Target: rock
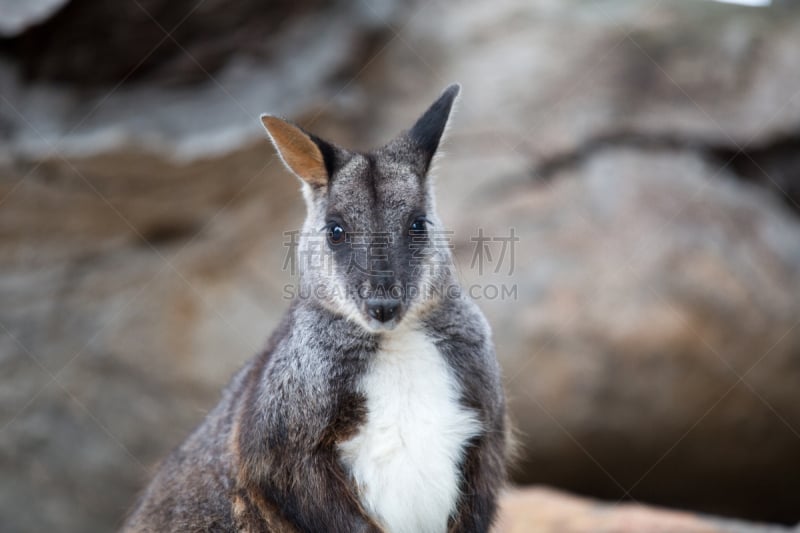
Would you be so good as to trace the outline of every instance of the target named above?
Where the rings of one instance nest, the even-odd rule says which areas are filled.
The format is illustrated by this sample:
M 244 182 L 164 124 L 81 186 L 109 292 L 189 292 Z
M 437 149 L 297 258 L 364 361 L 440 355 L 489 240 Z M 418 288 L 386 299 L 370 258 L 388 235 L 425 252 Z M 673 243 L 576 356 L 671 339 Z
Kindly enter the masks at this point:
M 517 474 L 523 479 L 550 483 L 616 499 L 630 493 L 637 498 L 731 515 L 775 516 L 792 521 L 794 484 L 800 465 L 796 453 L 800 412 L 795 400 L 800 308 L 800 220 L 771 195 L 752 186 L 745 186 L 692 153 L 671 152 L 652 154 L 631 150 L 608 150 L 539 188 L 512 188 L 485 201 L 475 195 L 473 208 L 483 213 L 487 235 L 507 235 L 511 226 L 530 252 L 518 254 L 513 275 L 476 276 L 472 270 L 471 283 L 517 286 L 518 301 L 483 300 L 495 327 L 498 351 L 503 359 L 507 390 L 524 449 Z M 469 254 L 461 252 L 462 265 L 468 264 Z M 771 495 L 760 499 L 756 491 Z
M 281 54 L 288 43 L 284 31 L 299 22 L 307 23 L 314 13 L 326 12 L 326 4 L 318 0 L 260 2 L 256 0 L 241 0 L 234 9 L 224 2 L 184 0 L 147 0 L 119 3 L 98 3 L 91 0 L 49 1 L 38 0 L 24 5 L 11 1 L 11 15 L 3 26 L 5 35 L 12 38 L 0 43 L 0 52 L 23 58 L 19 65 L 26 79 L 104 87 L 106 91 L 124 79 L 128 86 L 144 81 L 155 82 L 159 85 L 205 82 L 209 73 L 215 76 L 235 54 L 240 58 L 267 60 Z M 351 12 L 356 27 L 366 17 L 372 16 L 369 11 L 344 7 L 339 13 Z M 336 14 L 327 9 L 332 21 L 331 28 L 342 28 L 335 22 Z M 346 39 L 349 32 L 345 31 L 341 36 Z M 375 9 L 379 12 L 382 7 L 379 3 Z
M 22 33 L 30 27 L 45 20 L 55 12 L 69 2 L 69 0 L 2 0 L 0 3 L 0 37 L 4 38 L 15 37 Z
M 602 503 L 578 497 L 543 487 L 533 487 L 514 490 L 504 496 L 501 502 L 501 511 L 495 533 L 583 533 L 593 531 L 601 531 L 605 533 L 637 533 L 646 531 L 652 533 L 788 533 L 789 529 L 783 527 L 728 520 L 651 507 L 642 504 L 622 503 Z
M 256 117 L 264 110 L 282 114 L 329 138 L 358 149 L 381 143 L 412 119 L 447 82 L 461 81 L 465 90 L 437 172 L 440 205 L 466 284 L 476 293 L 494 328 L 520 444 L 516 478 L 615 499 L 620 497 L 768 521 L 798 522 L 799 479 L 797 382 L 800 377 L 800 230 L 796 201 L 800 113 L 800 20 L 791 6 L 756 11 L 708 2 L 503 2 L 465 4 L 456 9 L 427 1 L 400 8 L 391 2 L 316 10 L 313 2 L 288 8 L 282 25 L 270 7 L 241 23 L 256 3 L 210 3 L 191 14 L 177 38 L 192 56 L 172 48 L 155 52 L 140 72 L 115 85 L 160 34 L 149 33 L 132 45 L 148 18 L 128 22 L 128 8 L 74 0 L 44 23 L 51 35 L 73 34 L 79 13 L 89 27 L 84 35 L 48 48 L 32 26 L 0 43 L 0 373 L 0 515 L 9 531 L 108 531 L 115 527 L 160 458 L 202 418 L 235 368 L 260 349 L 285 306 L 287 235 L 304 216 L 296 184 L 277 164 Z M 518 236 L 514 259 L 495 272 L 502 242 L 494 241 L 483 272 L 472 266 L 479 227 L 490 237 Z M 164 8 L 165 19 L 185 16 L 180 1 Z M 119 40 L 97 44 L 105 20 Z M 503 299 L 483 292 L 490 287 L 517 291 Z

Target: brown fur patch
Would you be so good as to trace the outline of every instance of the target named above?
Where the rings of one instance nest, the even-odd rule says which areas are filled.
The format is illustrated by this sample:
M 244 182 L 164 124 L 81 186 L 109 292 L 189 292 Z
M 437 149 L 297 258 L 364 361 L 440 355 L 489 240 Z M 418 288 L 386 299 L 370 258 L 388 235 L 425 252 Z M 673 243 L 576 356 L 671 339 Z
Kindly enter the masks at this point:
M 235 523 L 237 530 L 243 533 L 293 533 L 298 530 L 282 518 L 278 509 L 268 502 L 255 490 L 240 489 L 234 498 L 233 505 Z
M 281 119 L 267 115 L 262 116 L 262 122 L 286 165 L 298 176 L 313 186 L 325 186 L 328 181 L 328 174 L 321 151 L 308 135 L 299 128 Z
M 321 440 L 321 445 L 330 448 L 354 436 L 360 426 L 365 422 L 367 414 L 366 405 L 366 400 L 362 394 L 358 393 L 346 393 L 341 397 L 337 411 L 337 416 L 326 429 Z

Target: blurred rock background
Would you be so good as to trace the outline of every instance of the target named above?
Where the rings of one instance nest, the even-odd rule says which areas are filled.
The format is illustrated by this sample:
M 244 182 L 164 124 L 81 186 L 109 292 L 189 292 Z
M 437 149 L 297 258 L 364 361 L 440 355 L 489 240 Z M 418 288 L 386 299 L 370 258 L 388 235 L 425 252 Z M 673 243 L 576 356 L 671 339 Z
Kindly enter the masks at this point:
M 460 271 L 493 325 L 521 447 L 514 477 L 608 500 L 643 502 L 789 525 L 800 522 L 800 9 L 787 2 L 759 10 L 701 1 L 542 0 L 377 2 L 167 0 L 0 0 L 0 509 L 3 531 L 106 531 L 114 529 L 157 463 L 203 417 L 236 367 L 259 350 L 285 307 L 287 236 L 304 217 L 297 184 L 273 156 L 257 118 L 264 111 L 280 114 L 353 149 L 379 145 L 411 122 L 445 85 L 458 80 L 465 88 L 437 172 L 440 212 L 452 234 Z M 475 257 L 479 231 L 490 237 L 491 256 Z M 513 259 L 500 248 L 513 229 L 517 239 Z

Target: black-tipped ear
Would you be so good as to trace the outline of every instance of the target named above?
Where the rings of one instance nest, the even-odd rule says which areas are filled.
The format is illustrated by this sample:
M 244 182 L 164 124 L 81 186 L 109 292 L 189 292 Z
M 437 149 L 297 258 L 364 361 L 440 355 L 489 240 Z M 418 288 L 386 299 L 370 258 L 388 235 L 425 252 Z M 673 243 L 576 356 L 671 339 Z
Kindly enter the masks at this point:
M 339 149 L 287 121 L 264 113 L 261 120 L 281 158 L 287 168 L 307 183 L 315 187 L 327 186 L 338 164 Z
M 407 137 L 421 153 L 424 170 L 427 171 L 431 161 L 437 150 L 450 116 L 453 104 L 460 91 L 460 84 L 451 84 L 417 121 L 407 133 Z

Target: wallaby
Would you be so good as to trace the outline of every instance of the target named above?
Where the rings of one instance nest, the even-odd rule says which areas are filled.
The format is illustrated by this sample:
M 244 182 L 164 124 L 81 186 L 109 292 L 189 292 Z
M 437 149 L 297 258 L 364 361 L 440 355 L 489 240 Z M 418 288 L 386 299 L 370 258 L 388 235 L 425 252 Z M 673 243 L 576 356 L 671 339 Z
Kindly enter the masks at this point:
M 286 167 L 300 178 L 308 213 L 298 243 L 298 254 L 320 260 L 299 262 L 299 292 L 264 353 L 250 361 L 233 379 L 202 425 L 165 460 L 124 526 L 124 531 L 361 532 L 410 533 L 488 532 L 495 516 L 498 493 L 505 479 L 506 422 L 504 398 L 489 327 L 478 307 L 464 296 L 454 276 L 449 246 L 440 244 L 441 223 L 436 213 L 429 170 L 460 88 L 452 84 L 409 130 L 378 150 L 360 153 L 339 148 L 282 119 L 263 114 L 262 122 Z

